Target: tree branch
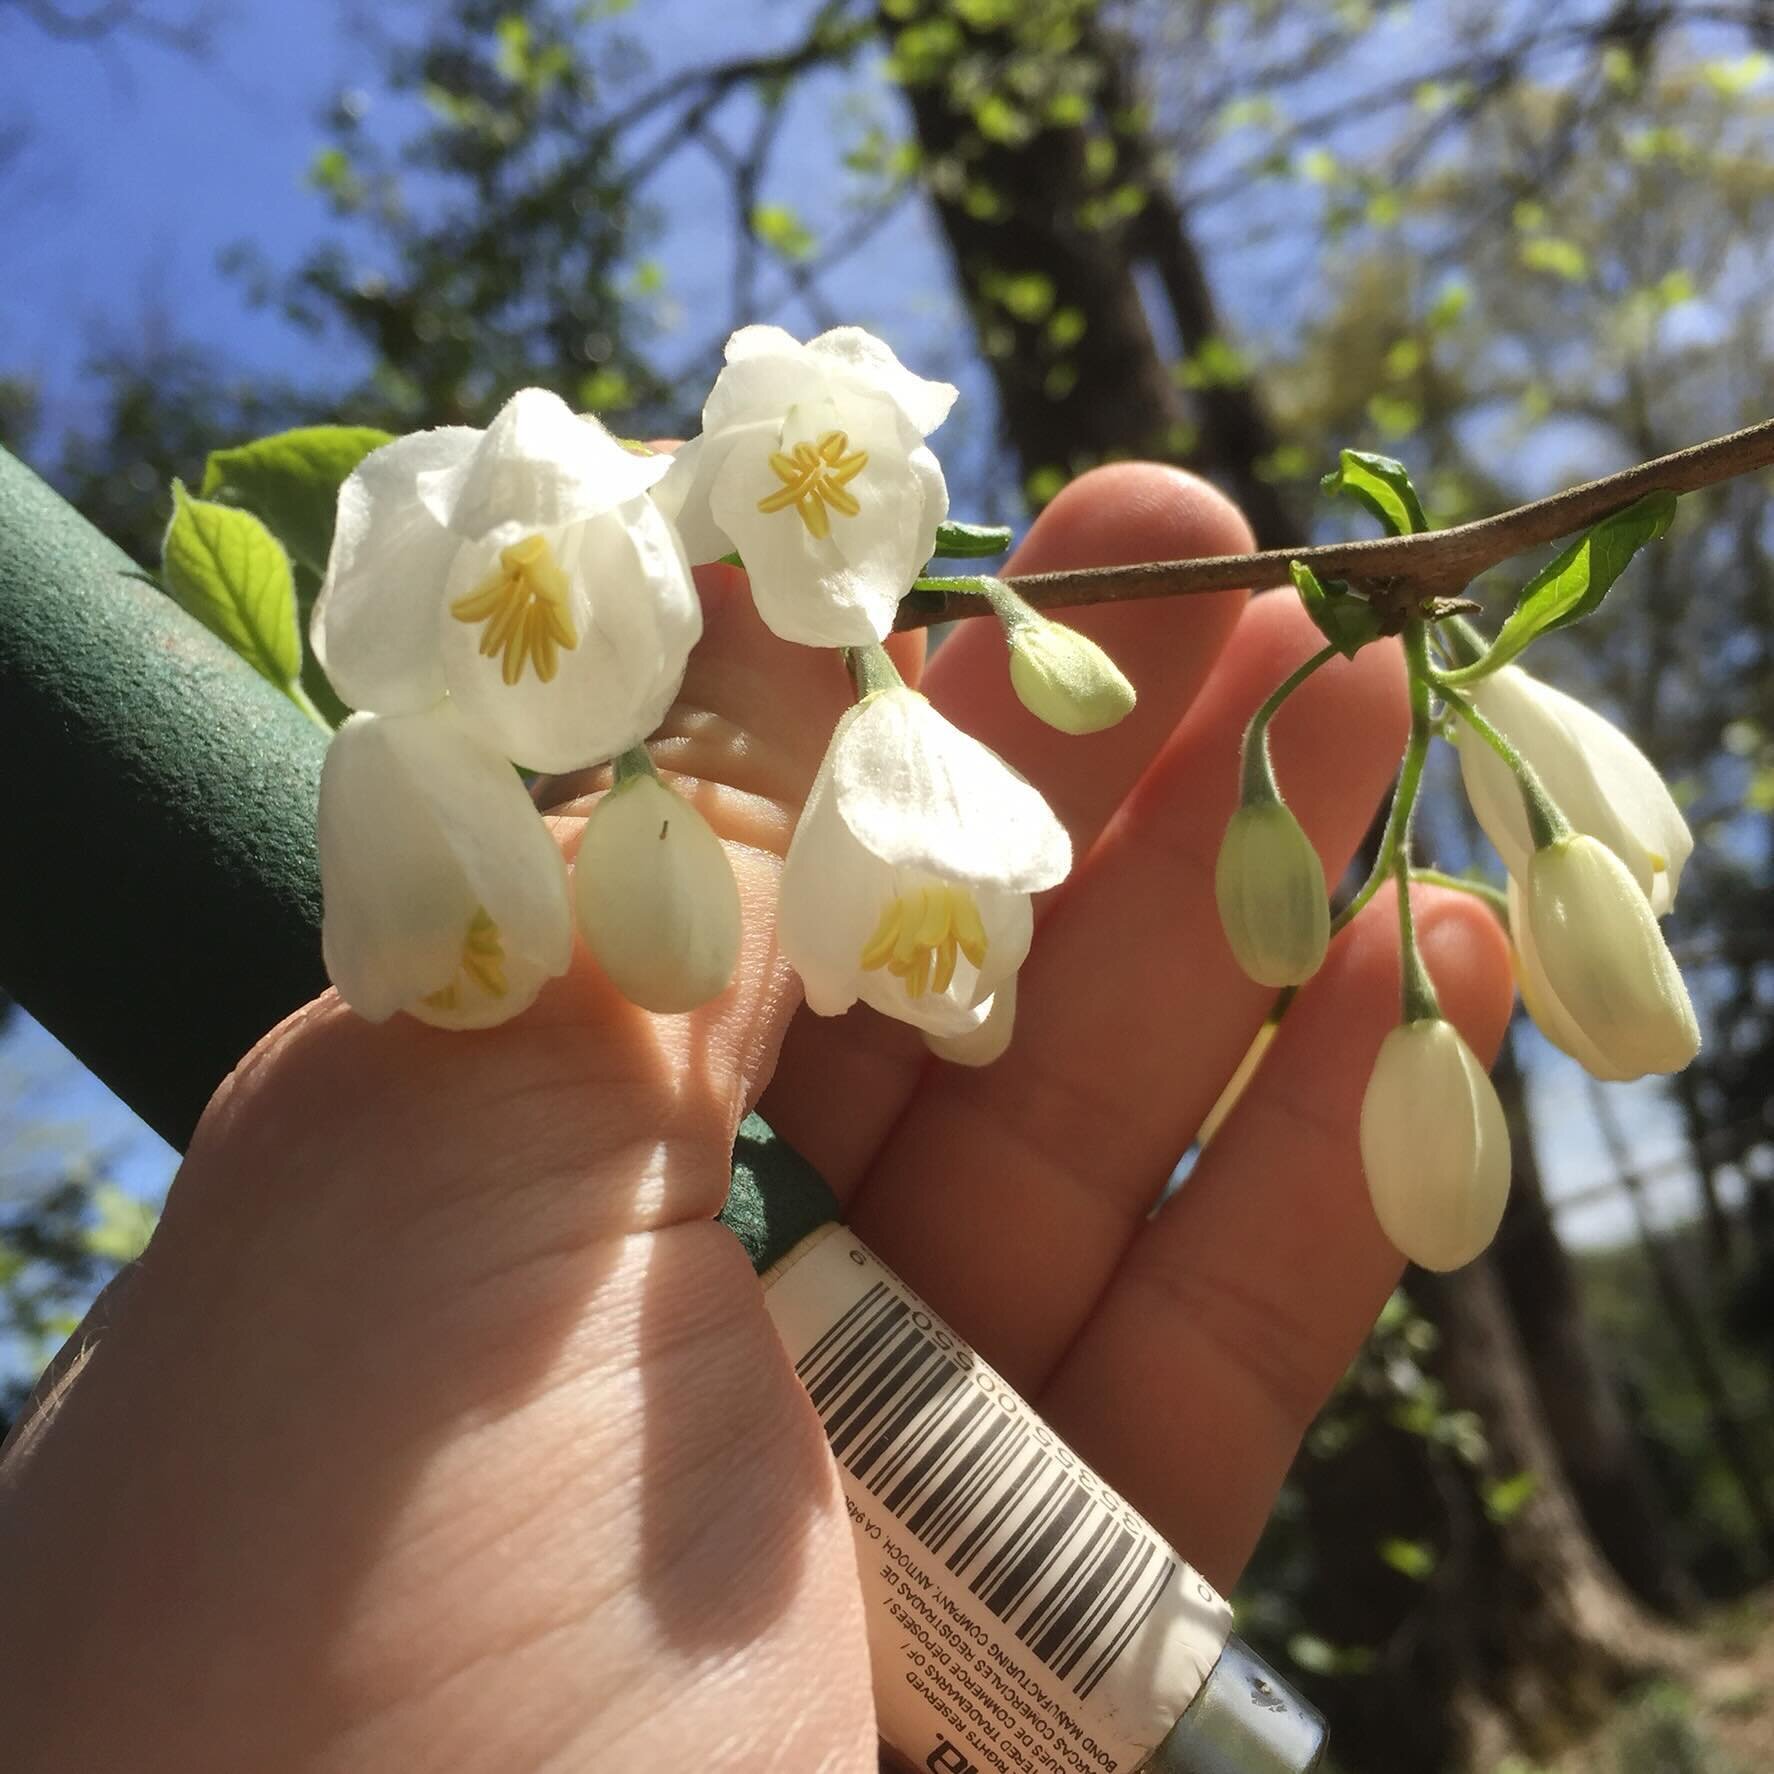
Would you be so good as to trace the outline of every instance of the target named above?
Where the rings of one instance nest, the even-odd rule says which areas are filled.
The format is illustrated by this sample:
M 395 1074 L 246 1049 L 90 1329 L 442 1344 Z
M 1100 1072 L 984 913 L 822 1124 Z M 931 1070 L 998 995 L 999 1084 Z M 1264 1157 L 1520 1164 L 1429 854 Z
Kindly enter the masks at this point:
M 1513 556 L 1564 537 L 1618 511 L 1652 491 L 1689 492 L 1774 465 L 1773 419 L 1492 516 L 1440 531 L 1247 554 L 1014 576 L 1017 592 L 1041 610 L 1238 589 L 1261 589 L 1291 583 L 1290 564 L 1305 561 L 1322 579 L 1345 579 L 1357 589 L 1416 600 L 1458 594 L 1484 571 Z M 988 613 L 986 601 L 966 593 L 911 592 L 902 602 L 895 628 L 905 630 Z

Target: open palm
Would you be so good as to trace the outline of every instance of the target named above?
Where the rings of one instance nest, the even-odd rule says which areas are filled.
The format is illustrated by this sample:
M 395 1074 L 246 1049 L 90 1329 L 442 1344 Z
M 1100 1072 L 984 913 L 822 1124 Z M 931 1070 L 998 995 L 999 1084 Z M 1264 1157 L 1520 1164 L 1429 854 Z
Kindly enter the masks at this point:
M 1355 1124 L 1368 1064 L 1398 1012 L 1392 905 L 1383 896 L 1341 936 L 1183 1190 L 1153 1213 L 1170 1172 L 1253 1040 L 1272 998 L 1237 972 L 1214 918 L 1212 861 L 1235 795 L 1237 739 L 1254 706 L 1318 641 L 1290 598 L 1219 596 L 1098 610 L 1078 620 L 1134 678 L 1141 705 L 1120 728 L 1080 741 L 1041 728 L 1011 696 L 995 625 L 966 624 L 923 674 L 928 695 L 1042 787 L 1074 837 L 1075 873 L 1041 904 L 1009 1054 L 979 1072 L 934 1063 L 914 1033 L 861 1009 L 833 1022 L 806 1017 L 771 934 L 776 866 L 848 686 L 835 660 L 768 635 L 731 570 L 703 575 L 707 630 L 655 758 L 727 838 L 745 902 L 746 945 L 731 993 L 689 1018 L 653 1019 L 619 999 L 585 956 L 519 1021 L 481 1036 L 358 1022 L 328 995 L 269 1035 L 212 1103 L 146 1258 L 97 1308 L 0 1469 L 0 1613 L 10 1766 L 31 1769 L 873 1768 L 872 1708 L 848 1526 L 817 1424 L 774 1338 L 743 1252 L 717 1225 L 733 1126 L 751 1101 L 832 1183 L 856 1228 L 1214 1580 L 1235 1579 L 1304 1428 L 1398 1275 L 1362 1191 Z M 1382 646 L 1318 674 L 1275 723 L 1276 769 L 1334 877 L 1361 838 L 1403 743 L 1406 710 L 1396 660 Z M 1047 510 L 1017 563 L 1023 570 L 1237 550 L 1247 538 L 1223 500 L 1171 470 L 1126 465 L 1085 476 Z M 1460 896 L 1424 895 L 1418 926 L 1446 1008 L 1482 1055 L 1496 1044 L 1508 1007 L 1507 955 L 1494 925 Z M 895 644 L 909 683 L 921 663 L 916 639 Z

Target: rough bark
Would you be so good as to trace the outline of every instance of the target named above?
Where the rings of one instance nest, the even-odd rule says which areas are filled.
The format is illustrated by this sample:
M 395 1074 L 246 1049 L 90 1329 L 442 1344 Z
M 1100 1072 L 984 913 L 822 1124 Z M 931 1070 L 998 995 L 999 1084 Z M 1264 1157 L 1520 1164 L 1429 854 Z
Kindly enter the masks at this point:
M 1635 1595 L 1658 1612 L 1676 1619 L 1690 1614 L 1699 1602 L 1696 1587 L 1674 1553 L 1667 1503 L 1657 1491 L 1644 1451 L 1623 1409 L 1617 1375 L 1605 1359 L 1585 1319 L 1573 1265 L 1548 1210 L 1527 1113 L 1522 1076 L 1510 1042 L 1492 1072 L 1510 1129 L 1513 1172 L 1510 1200 L 1493 1256 L 1517 1335 L 1561 1467 L 1583 1517 L 1604 1556 Z

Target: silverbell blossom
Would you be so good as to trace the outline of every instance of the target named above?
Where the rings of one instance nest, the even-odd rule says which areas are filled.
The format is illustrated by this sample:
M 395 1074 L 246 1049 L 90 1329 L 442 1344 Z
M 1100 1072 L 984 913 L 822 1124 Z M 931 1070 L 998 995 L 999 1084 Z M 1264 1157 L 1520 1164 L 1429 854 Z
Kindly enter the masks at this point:
M 1700 1032 L 1688 993 L 1647 898 L 1624 863 L 1601 840 L 1576 832 L 1537 850 L 1511 908 L 1519 914 L 1512 920 L 1526 1001 L 1540 1028 L 1602 1078 L 1621 1080 L 1680 1071 L 1699 1053 Z
M 1504 1209 L 1511 1172 L 1508 1132 L 1495 1087 L 1458 1031 L 1445 1020 L 1432 1016 L 1396 1026 L 1382 1042 L 1360 1107 L 1359 1144 L 1370 1197 L 1382 1231 L 1403 1255 L 1425 1268 L 1441 1272 L 1457 1268 L 1479 1255 L 1494 1237 Z
M 1013 624 L 1008 635 L 1011 681 L 1019 700 L 1032 714 L 1057 730 L 1079 736 L 1113 727 L 1132 712 L 1137 700 L 1134 687 L 1107 652 L 1089 637 L 1060 623 L 1038 617 Z
M 650 774 L 637 774 L 611 788 L 588 817 L 573 868 L 575 914 L 580 932 L 612 983 L 633 1003 L 662 1015 L 687 1012 L 717 997 L 733 978 L 741 941 L 741 909 L 736 881 L 724 848 L 700 812 Z
M 704 406 L 702 432 L 679 449 L 653 497 L 677 526 L 692 561 L 700 565 L 736 551 L 742 556 L 758 611 L 767 625 L 785 640 L 816 646 L 863 646 L 886 637 L 901 599 L 934 551 L 937 528 L 948 512 L 948 494 L 941 467 L 923 439 L 945 418 L 958 393 L 952 385 L 917 378 L 881 341 L 858 327 L 837 327 L 803 344 L 776 326 L 743 327 L 728 340 L 725 363 Z
M 1620 858 L 1660 916 L 1673 908 L 1682 872 L 1694 844 L 1689 829 L 1659 772 L 1623 732 L 1585 704 L 1512 665 L 1472 685 L 1465 694 L 1482 716 L 1514 745 L 1574 829 L 1601 840 Z M 1456 721 L 1454 733 L 1465 788 L 1475 815 L 1512 876 L 1526 877 L 1534 845 L 1518 781 L 1509 764 L 1468 725 Z
M 323 764 L 318 813 L 318 849 L 324 908 L 321 944 L 329 977 L 347 1004 L 367 1020 L 380 1022 L 400 1011 L 443 1028 L 484 1028 L 506 1021 L 528 1007 L 548 979 L 566 972 L 573 948 L 566 869 L 553 839 L 510 763 L 476 739 L 448 702 L 414 715 L 354 715 L 333 735 Z
M 781 950 L 802 978 L 809 1008 L 820 1015 L 840 1015 L 858 999 L 933 1036 L 950 1039 L 975 1032 L 992 1017 L 995 993 L 1014 979 L 1033 937 L 1031 894 L 1063 880 L 1072 862 L 1068 836 L 1039 792 L 986 747 L 950 723 L 918 692 L 899 686 L 869 695 L 840 718 L 790 844 L 781 876 L 778 933 Z
M 601 762 L 639 742 L 658 726 L 678 689 L 690 650 L 701 633 L 701 611 L 681 545 L 648 493 L 669 467 L 668 457 L 636 453 L 546 390 L 525 389 L 512 396 L 484 431 L 451 426 L 400 438 L 365 457 L 341 488 L 333 546 L 310 629 L 315 650 L 341 700 L 358 709 L 389 715 L 417 712 L 448 696 L 468 728 L 488 746 L 532 769 L 560 772 Z
M 1322 964 L 1329 942 L 1330 916 L 1322 865 L 1315 847 L 1289 808 L 1276 798 L 1240 806 L 1229 822 L 1216 860 L 1215 891 L 1222 927 L 1241 970 L 1258 984 L 1275 988 L 1305 983 Z

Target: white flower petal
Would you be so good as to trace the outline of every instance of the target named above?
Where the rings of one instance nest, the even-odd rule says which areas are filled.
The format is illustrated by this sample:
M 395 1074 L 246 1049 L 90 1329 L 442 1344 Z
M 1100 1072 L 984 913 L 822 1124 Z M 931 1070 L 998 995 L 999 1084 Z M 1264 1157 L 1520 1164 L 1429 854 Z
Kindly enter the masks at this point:
M 1697 1054 L 1701 1037 L 1688 993 L 1642 890 L 1615 853 L 1598 839 L 1579 833 L 1536 852 L 1526 882 L 1527 926 L 1544 980 L 1565 1014 L 1600 1053 L 1613 1075 L 1624 1077 L 1678 1071 Z
M 1619 855 L 1659 915 L 1671 908 L 1693 840 L 1687 826 L 1659 773 L 1624 733 L 1582 702 L 1512 666 L 1474 685 L 1469 694 L 1478 711 L 1504 734 L 1538 773 L 1548 793 L 1576 830 L 1597 838 Z M 1512 875 L 1526 875 L 1533 847 L 1525 809 L 1512 771 L 1479 736 L 1461 724 L 1456 733 L 1463 777 L 1474 812 Z
M 892 874 L 855 839 L 839 814 L 831 778 L 835 735 L 807 797 L 784 861 L 779 888 L 778 941 L 783 954 L 802 979 L 808 1007 L 818 1015 L 840 1015 L 856 1001 L 861 989 L 860 954 L 878 919 L 882 882 Z M 837 735 L 855 719 L 856 709 L 840 718 Z
M 773 420 L 762 425 L 737 427 L 690 440 L 673 455 L 671 469 L 652 491 L 653 501 L 678 531 L 688 559 L 694 565 L 707 564 L 735 551 L 735 544 L 717 524 L 710 508 L 711 491 L 718 471 L 735 448 L 761 447 L 766 453 L 775 449 L 781 423 Z
M 866 849 L 891 866 L 972 885 L 1025 893 L 1055 885 L 1071 867 L 1070 839 L 1040 793 L 986 747 L 941 716 L 924 697 L 908 689 L 892 689 L 866 699 L 837 729 L 831 749 L 833 791 L 841 819 Z
M 465 721 L 484 741 L 529 768 L 557 773 L 602 762 L 642 740 L 658 726 L 679 689 L 690 650 L 701 634 L 701 610 L 676 533 L 649 499 L 639 496 L 618 509 L 560 530 L 541 532 L 570 587 L 568 609 L 577 642 L 559 651 L 553 678 L 545 682 L 531 665 L 521 667 L 516 683 L 505 682 L 501 654 L 482 655 L 487 623 L 459 621 L 450 610 L 497 574 L 502 549 L 532 533 L 517 525 L 502 527 L 483 543 L 464 548 L 439 609 L 440 646 L 450 692 Z
M 1007 1050 L 1014 1033 L 1017 992 L 1017 977 L 1014 973 L 981 1008 L 987 1013 L 975 1028 L 955 1036 L 924 1034 L 925 1045 L 932 1053 L 950 1063 L 976 1068 L 994 1063 Z
M 1363 1100 L 1360 1117 L 1360 1149 L 1369 1192 L 1383 1232 L 1402 1253 L 1425 1268 L 1440 1271 L 1456 1268 L 1476 1257 L 1494 1237 L 1506 1200 L 1511 1166 L 1507 1127 L 1494 1086 L 1453 1026 L 1437 1017 L 1393 1028 L 1381 1045 Z
M 322 771 L 318 842 L 324 901 L 323 948 L 330 977 L 348 1004 L 377 1022 L 402 1009 L 449 1027 L 479 1027 L 509 1019 L 532 1001 L 544 980 L 567 970 L 572 940 L 566 873 L 557 848 L 510 765 L 473 740 L 447 703 L 403 717 L 355 716 L 333 736 Z M 464 946 L 478 925 L 495 947 L 502 990 L 489 990 L 463 966 Z M 452 1001 L 428 1006 L 423 1000 L 439 993 Z
M 703 435 L 709 436 L 752 423 L 777 422 L 796 403 L 827 398 L 831 390 L 827 367 L 807 355 L 807 348 L 776 327 L 743 328 L 730 342 L 727 366 L 720 372 L 703 408 Z M 733 355 L 734 343 L 756 334 L 755 348 Z
M 719 995 L 733 978 L 741 941 L 741 911 L 737 884 L 723 846 L 699 811 L 650 775 L 640 775 L 609 791 L 588 818 L 572 873 L 578 926 L 606 974 L 629 1001 L 660 1014 L 678 1014 L 697 1008 Z
M 829 329 L 806 344 L 807 353 L 839 367 L 845 379 L 860 389 L 881 391 L 894 401 L 922 437 L 941 426 L 959 395 L 952 384 L 924 379 L 905 368 L 885 342 L 861 328 L 850 326 Z
M 389 714 L 415 712 L 433 705 L 444 692 L 442 669 L 435 650 L 435 608 L 460 542 L 421 505 L 416 492 L 421 477 L 460 465 L 472 452 L 480 434 L 466 427 L 445 427 L 397 439 L 365 456 L 341 486 L 328 569 L 311 618 L 311 644 L 338 696 L 350 706 Z
M 1546 976 L 1535 945 L 1525 895 L 1518 878 L 1511 876 L 1508 882 L 1508 906 L 1516 976 L 1524 1008 L 1543 1036 L 1553 1045 L 1581 1064 L 1591 1075 L 1602 1081 L 1623 1081 L 1638 1075 L 1616 1069 L 1566 1010 Z
M 421 478 L 418 495 L 434 518 L 462 537 L 479 540 L 501 525 L 516 523 L 536 530 L 563 526 L 600 514 L 647 491 L 668 473 L 671 457 L 627 450 L 594 417 L 577 415 L 555 394 L 537 387 L 514 393 L 481 436 L 472 454 L 455 466 Z

